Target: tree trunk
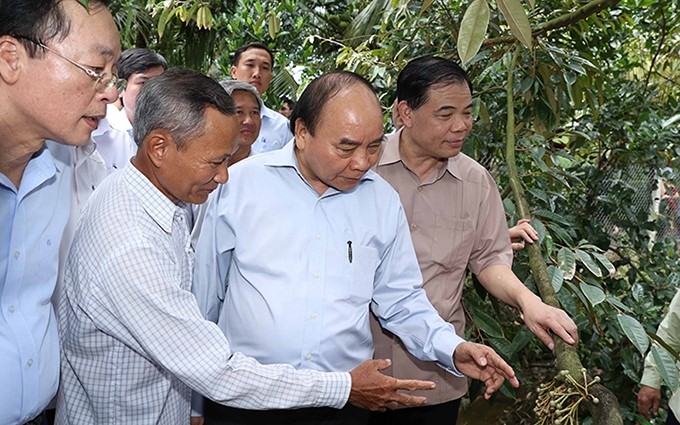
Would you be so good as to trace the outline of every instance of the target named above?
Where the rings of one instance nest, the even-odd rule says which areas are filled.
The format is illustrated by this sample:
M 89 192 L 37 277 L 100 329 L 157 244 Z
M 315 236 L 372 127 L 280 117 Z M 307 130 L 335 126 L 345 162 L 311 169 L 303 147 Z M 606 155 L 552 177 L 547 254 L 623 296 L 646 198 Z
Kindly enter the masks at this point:
M 515 127 L 514 104 L 514 73 L 521 46 L 517 45 L 508 69 L 508 75 L 506 91 L 507 101 L 506 146 L 506 159 L 509 175 L 509 181 L 520 215 L 525 218 L 530 218 L 531 215 L 526 197 L 518 175 L 515 157 Z M 595 384 L 590 387 L 590 391 L 599 399 L 598 405 L 587 400 L 586 405 L 591 414 L 596 425 L 623 425 L 623 420 L 620 412 L 618 400 L 611 391 L 601 384 Z M 548 275 L 547 269 L 542 250 L 539 244 L 530 244 L 526 247 L 529 257 L 529 263 L 532 275 L 535 281 L 542 299 L 545 303 L 554 307 L 561 308 Z M 576 349 L 556 337 L 554 352 L 556 360 L 556 366 L 558 370 L 568 370 L 572 376 L 582 384 L 584 384 L 581 371 L 583 367 Z

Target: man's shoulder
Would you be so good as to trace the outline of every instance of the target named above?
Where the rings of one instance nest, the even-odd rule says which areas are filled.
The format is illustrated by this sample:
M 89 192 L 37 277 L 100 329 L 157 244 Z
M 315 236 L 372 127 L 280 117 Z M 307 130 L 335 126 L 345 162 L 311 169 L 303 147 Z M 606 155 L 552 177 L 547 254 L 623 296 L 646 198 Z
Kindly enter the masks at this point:
M 448 169 L 453 174 L 463 180 L 471 182 L 478 183 L 489 180 L 489 179 L 493 180 L 488 170 L 478 162 L 469 156 L 461 152 L 457 155 L 449 159 Z

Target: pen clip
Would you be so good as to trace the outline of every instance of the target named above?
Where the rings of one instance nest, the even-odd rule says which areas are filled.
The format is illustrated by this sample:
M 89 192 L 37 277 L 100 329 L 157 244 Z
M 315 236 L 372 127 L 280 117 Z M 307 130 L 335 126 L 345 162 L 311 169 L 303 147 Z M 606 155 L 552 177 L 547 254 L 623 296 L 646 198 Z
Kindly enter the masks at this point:
M 347 250 L 348 259 L 349 263 L 352 263 L 353 259 L 352 242 L 353 241 L 347 241 L 348 251 Z

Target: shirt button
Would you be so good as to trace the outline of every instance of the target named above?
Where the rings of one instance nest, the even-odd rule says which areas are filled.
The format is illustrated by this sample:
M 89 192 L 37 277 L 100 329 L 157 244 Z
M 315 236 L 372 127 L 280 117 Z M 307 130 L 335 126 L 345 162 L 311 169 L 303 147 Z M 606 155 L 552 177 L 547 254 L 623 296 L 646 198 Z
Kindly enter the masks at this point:
M 319 272 L 315 272 L 317 273 L 314 273 L 314 278 L 318 279 L 320 277 L 320 273 Z
M 424 187 L 420 186 L 417 188 L 418 192 L 422 192 L 423 188 Z
M 19 259 L 20 255 L 20 252 L 18 251 L 16 251 L 13 255 L 15 259 Z
M 315 238 L 318 240 L 322 239 L 321 238 L 321 235 L 320 234 L 316 234 Z
M 418 228 L 419 227 L 415 224 L 411 224 L 411 226 L 410 226 L 412 231 L 416 231 Z
M 31 367 L 33 363 L 33 361 L 34 360 L 30 359 L 26 362 L 27 367 Z
M 318 317 L 316 312 L 312 312 L 314 313 L 311 313 L 310 317 L 312 318 L 310 319 L 316 319 Z
M 12 305 L 11 304 L 8 308 L 9 313 L 14 313 L 15 311 L 15 307 Z
M 312 359 L 312 355 L 308 353 L 305 357 L 306 360 L 310 360 Z

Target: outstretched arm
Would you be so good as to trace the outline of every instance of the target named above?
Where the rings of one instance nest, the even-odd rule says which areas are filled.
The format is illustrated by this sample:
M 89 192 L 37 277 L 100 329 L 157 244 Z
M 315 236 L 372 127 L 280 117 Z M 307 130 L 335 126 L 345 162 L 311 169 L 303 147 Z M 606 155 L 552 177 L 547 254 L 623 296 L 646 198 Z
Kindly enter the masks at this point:
M 486 268 L 477 275 L 478 280 L 493 296 L 510 305 L 520 308 L 526 325 L 542 342 L 552 350 L 554 346 L 554 342 L 549 332 L 550 331 L 571 345 L 576 345 L 578 341 L 578 334 L 576 324 L 563 310 L 552 307 L 542 302 L 540 298 L 529 290 L 515 275 L 508 265 L 494 265 Z

